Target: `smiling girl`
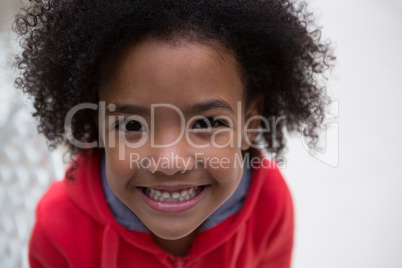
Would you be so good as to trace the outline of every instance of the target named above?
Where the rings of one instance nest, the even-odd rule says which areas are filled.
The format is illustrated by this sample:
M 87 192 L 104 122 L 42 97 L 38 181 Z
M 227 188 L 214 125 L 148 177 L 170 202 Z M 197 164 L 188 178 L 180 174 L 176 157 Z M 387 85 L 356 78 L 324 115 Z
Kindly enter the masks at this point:
M 39 131 L 45 135 L 52 147 L 64 142 L 75 157 L 63 181 L 53 183 L 38 205 L 36 224 L 30 240 L 30 265 L 34 267 L 290 267 L 293 240 L 293 211 L 290 193 L 275 163 L 264 157 L 264 152 L 280 153 L 285 146 L 284 131 L 302 131 L 303 123 L 313 112 L 321 122 L 326 98 L 322 86 L 316 81 L 333 58 L 327 46 L 320 41 L 318 31 L 307 30 L 314 26 L 309 15 L 289 1 L 238 0 L 220 1 L 120 0 L 116 1 L 84 0 L 46 1 L 36 0 L 16 17 L 15 29 L 21 35 L 24 51 L 16 60 L 23 74 L 16 81 L 17 85 L 34 98 L 35 116 L 40 118 Z M 318 125 L 304 131 L 304 135 L 315 138 Z

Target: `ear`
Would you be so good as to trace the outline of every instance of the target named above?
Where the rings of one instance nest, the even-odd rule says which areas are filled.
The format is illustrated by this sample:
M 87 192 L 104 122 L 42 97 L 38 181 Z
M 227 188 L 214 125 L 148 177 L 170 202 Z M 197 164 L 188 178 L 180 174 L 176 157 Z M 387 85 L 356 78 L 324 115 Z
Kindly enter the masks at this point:
M 254 139 L 258 132 L 261 124 L 262 114 L 264 102 L 263 96 L 261 95 L 249 102 L 247 106 L 246 105 L 245 118 L 243 132 L 243 137 L 241 146 L 241 150 L 248 150 L 253 143 L 254 145 Z

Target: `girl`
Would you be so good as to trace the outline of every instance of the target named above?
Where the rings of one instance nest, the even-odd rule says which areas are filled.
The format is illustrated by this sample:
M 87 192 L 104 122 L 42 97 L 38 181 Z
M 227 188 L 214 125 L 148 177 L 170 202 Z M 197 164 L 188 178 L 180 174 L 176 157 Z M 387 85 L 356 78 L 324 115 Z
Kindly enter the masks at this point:
M 75 158 L 63 181 L 53 183 L 38 205 L 36 224 L 30 240 L 30 265 L 36 267 L 290 267 L 293 239 L 293 209 L 289 191 L 275 163 L 264 157 L 264 151 L 279 154 L 285 146 L 284 131 L 302 131 L 314 141 L 318 125 L 303 131 L 303 123 L 313 112 L 321 120 L 326 99 L 323 88 L 317 81 L 333 58 L 328 46 L 320 41 L 320 34 L 303 8 L 285 0 L 211 0 L 195 1 L 173 0 L 121 0 L 111 1 L 89 0 L 36 0 L 16 17 L 15 30 L 20 34 L 23 51 L 16 61 L 23 74 L 16 81 L 17 86 L 34 98 L 35 116 L 40 118 L 39 131 L 46 136 L 51 148 L 63 142 Z

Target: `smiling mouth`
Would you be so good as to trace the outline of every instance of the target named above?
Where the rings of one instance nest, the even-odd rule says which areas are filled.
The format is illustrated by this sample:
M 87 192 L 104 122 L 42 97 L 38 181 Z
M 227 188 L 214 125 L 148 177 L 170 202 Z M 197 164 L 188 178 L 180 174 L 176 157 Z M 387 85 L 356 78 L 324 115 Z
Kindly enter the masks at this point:
M 197 187 L 192 187 L 184 189 L 173 191 L 169 191 L 151 188 L 145 187 L 142 190 L 145 195 L 153 200 L 161 202 L 170 203 L 176 203 L 186 201 L 191 199 L 195 197 L 201 193 L 204 190 L 205 186 L 195 186 Z

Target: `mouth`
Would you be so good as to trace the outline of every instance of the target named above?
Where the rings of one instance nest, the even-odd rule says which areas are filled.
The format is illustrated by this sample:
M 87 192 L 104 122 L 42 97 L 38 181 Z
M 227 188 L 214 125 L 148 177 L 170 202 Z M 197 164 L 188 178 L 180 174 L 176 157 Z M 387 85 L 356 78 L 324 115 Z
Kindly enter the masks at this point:
M 143 191 L 146 196 L 156 201 L 164 202 L 169 203 L 174 203 L 181 202 L 192 199 L 200 193 L 201 193 L 205 186 L 197 186 L 195 187 L 187 188 L 179 190 L 173 191 L 169 191 L 152 188 L 143 188 Z
M 198 203 L 205 195 L 207 191 L 209 185 L 200 185 L 202 186 L 187 187 L 179 189 L 170 190 L 157 188 L 143 187 L 138 187 L 139 192 L 144 201 L 152 208 L 158 211 L 165 212 L 179 212 L 190 209 Z

